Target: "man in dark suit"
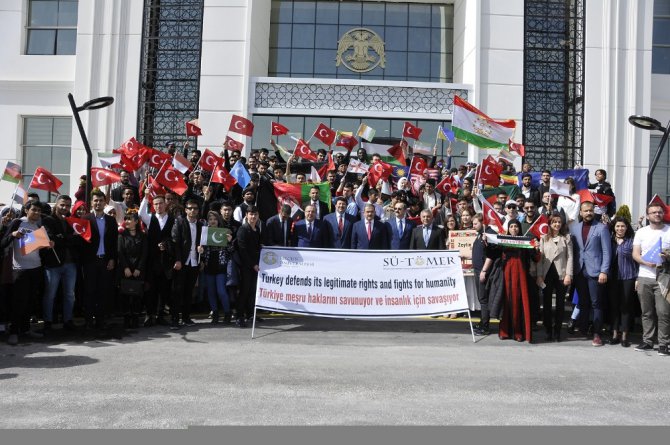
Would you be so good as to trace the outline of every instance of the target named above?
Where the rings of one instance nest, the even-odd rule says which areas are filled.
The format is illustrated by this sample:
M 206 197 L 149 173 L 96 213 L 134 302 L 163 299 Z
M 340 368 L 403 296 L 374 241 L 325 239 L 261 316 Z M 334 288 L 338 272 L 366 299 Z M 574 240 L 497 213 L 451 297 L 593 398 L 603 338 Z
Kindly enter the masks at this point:
M 397 201 L 394 206 L 394 210 L 395 216 L 389 219 L 387 222 L 390 238 L 391 250 L 409 250 L 413 230 L 417 225 L 413 222 L 408 220 L 406 217 L 407 204 L 401 201 Z
M 328 204 L 324 202 L 320 201 L 320 190 L 318 186 L 312 186 L 309 193 L 310 199 L 309 204 L 315 207 L 316 217 L 317 220 L 321 220 L 330 212 Z
M 326 225 L 328 231 L 330 243 L 328 247 L 340 249 L 350 249 L 353 225 L 356 221 L 354 217 L 346 213 L 348 201 L 345 197 L 341 196 L 336 198 L 335 205 L 335 212 L 329 214 L 324 217 L 323 221 Z
M 612 256 L 611 251 L 611 240 L 607 225 L 594 220 L 594 203 L 587 201 L 580 203 L 580 214 L 581 220 L 573 223 L 570 227 L 573 249 L 575 285 L 579 296 L 578 306 L 580 310 L 580 332 L 585 336 L 587 332 L 591 309 L 593 313 L 593 334 L 592 346 L 603 346 L 600 332 L 603 321 L 603 306 L 607 280 Z
M 273 216 L 267 220 L 265 230 L 263 231 L 264 243 L 265 246 L 290 246 L 293 220 L 290 215 L 291 213 L 291 207 L 285 203 L 281 208 L 279 214 Z
M 431 210 L 423 210 L 420 215 L 422 225 L 413 229 L 410 245 L 410 250 L 443 250 L 446 248 L 444 231 L 433 223 L 433 218 Z
M 356 222 L 353 227 L 351 249 L 366 249 L 385 250 L 389 248 L 389 239 L 387 227 L 383 222 L 375 218 L 376 214 L 376 207 L 372 204 L 366 204 L 363 211 L 364 219 Z
M 522 180 L 521 193 L 524 195 L 526 202 L 530 201 L 538 208 L 541 204 L 541 197 L 540 193 L 538 189 L 532 186 L 532 177 L 530 173 L 522 173 Z
M 198 219 L 199 213 L 198 201 L 192 199 L 187 201 L 185 207 L 186 217 L 177 218 L 171 232 L 171 246 L 174 252 L 175 262 L 173 268 L 175 272 L 173 278 L 172 301 L 170 305 L 171 319 L 171 329 L 179 329 L 179 314 L 181 313 L 182 321 L 185 326 L 191 326 L 195 324 L 190 317 L 190 309 L 192 293 L 198 277 L 199 265 L 197 247 L 200 243 L 201 230 L 203 225 L 202 221 Z
M 91 234 L 90 243 L 85 243 L 82 253 L 82 257 L 85 289 L 84 303 L 86 323 L 86 328 L 92 328 L 95 316 L 95 327 L 99 329 L 105 327 L 105 319 L 108 302 L 108 294 L 113 282 L 113 272 L 116 264 L 117 252 L 118 225 L 113 217 L 104 214 L 105 203 L 105 194 L 99 191 L 92 191 L 91 196 L 91 207 L 92 213 L 85 215 L 84 219 L 90 220 Z
M 316 218 L 316 208 L 312 205 L 307 205 L 304 210 L 305 219 L 296 222 L 294 226 L 292 244 L 295 247 L 303 247 L 322 248 L 328 246 L 328 233 L 327 228 L 323 225 L 321 221 Z

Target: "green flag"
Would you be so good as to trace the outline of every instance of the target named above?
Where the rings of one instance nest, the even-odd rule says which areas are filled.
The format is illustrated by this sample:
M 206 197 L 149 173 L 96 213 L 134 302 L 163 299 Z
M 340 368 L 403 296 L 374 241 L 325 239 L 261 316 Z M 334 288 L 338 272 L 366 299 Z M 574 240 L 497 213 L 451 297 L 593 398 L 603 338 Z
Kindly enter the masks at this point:
M 202 226 L 200 245 L 209 246 L 226 247 L 228 243 L 227 236 L 230 232 L 230 230 L 225 228 L 217 228 L 204 226 L 203 228 Z

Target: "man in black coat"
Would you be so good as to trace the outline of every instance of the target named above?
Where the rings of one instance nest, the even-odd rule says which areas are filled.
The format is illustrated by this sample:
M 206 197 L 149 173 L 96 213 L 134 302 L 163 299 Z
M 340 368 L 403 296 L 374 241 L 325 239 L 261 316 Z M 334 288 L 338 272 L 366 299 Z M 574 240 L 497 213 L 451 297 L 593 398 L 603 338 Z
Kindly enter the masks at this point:
M 91 212 L 83 217 L 90 222 L 91 230 L 91 236 L 90 243 L 86 243 L 82 251 L 82 258 L 85 289 L 84 303 L 86 323 L 86 328 L 92 328 L 95 316 L 95 327 L 99 329 L 105 327 L 104 321 L 108 302 L 108 295 L 113 283 L 113 274 L 116 263 L 117 252 L 118 225 L 115 218 L 103 213 L 106 204 L 104 192 L 94 191 L 91 194 Z
M 410 243 L 410 250 L 442 250 L 446 249 L 445 236 L 444 231 L 439 227 L 433 223 L 432 211 L 425 209 L 420 214 L 422 225 L 417 227 L 413 231 Z
M 201 231 L 203 224 L 198 218 L 199 214 L 199 206 L 197 200 L 187 200 L 185 207 L 186 217 L 177 218 L 171 232 L 171 246 L 173 250 L 175 260 L 174 267 L 172 301 L 170 306 L 171 318 L 171 329 L 179 329 L 179 314 L 181 314 L 183 325 L 190 326 L 195 324 L 190 317 L 191 297 L 199 274 L 199 264 L 197 247 L 200 243 Z
M 265 228 L 263 232 L 264 244 L 266 246 L 290 246 L 291 242 L 293 220 L 290 215 L 291 213 L 291 207 L 285 203 L 281 208 L 279 214 L 273 216 L 267 220 Z
M 346 213 L 348 203 L 346 198 L 341 196 L 336 198 L 335 205 L 335 212 L 326 215 L 323 220 L 329 233 L 329 243 L 328 247 L 340 249 L 350 249 L 353 226 L 356 221 L 356 218 Z

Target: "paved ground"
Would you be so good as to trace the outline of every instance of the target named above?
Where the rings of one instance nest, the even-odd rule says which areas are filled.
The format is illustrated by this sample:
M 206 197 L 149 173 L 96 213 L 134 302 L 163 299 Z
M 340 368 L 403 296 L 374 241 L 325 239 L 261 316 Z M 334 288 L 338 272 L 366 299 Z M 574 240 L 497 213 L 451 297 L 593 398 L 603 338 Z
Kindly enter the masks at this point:
M 198 320 L 197 326 L 174 332 L 158 327 L 87 340 L 65 337 L 22 343 L 15 347 L 0 344 L 0 428 L 183 428 L 194 425 L 249 424 L 277 425 L 370 424 L 387 425 L 464 424 L 593 424 L 617 425 L 670 424 L 668 373 L 670 358 L 613 346 L 594 348 L 585 340 L 570 340 L 557 344 L 521 344 L 491 336 L 472 343 L 467 324 L 459 320 L 363 321 L 274 316 L 257 327 L 257 339 L 250 340 L 251 330 L 210 326 L 207 319 Z

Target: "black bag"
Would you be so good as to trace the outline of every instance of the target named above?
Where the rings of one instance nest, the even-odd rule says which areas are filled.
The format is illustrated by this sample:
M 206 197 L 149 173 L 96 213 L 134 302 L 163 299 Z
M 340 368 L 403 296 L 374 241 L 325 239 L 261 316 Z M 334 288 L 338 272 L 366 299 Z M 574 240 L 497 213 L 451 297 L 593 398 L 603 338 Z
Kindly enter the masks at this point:
M 142 297 L 144 290 L 144 282 L 140 280 L 128 279 L 120 279 L 120 294 L 124 295 L 136 297 Z

